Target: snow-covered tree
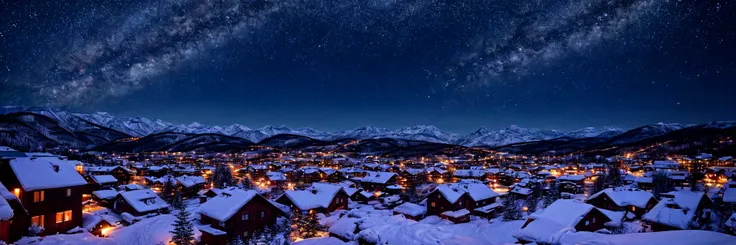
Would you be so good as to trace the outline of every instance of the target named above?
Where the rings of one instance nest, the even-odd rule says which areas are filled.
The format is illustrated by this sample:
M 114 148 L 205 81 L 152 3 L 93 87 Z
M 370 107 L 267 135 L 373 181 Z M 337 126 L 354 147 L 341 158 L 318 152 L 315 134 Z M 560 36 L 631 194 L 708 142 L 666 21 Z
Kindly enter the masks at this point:
M 230 240 L 227 244 L 228 245 L 246 245 L 248 244 L 244 241 L 238 236 L 236 236 L 236 237 Z
M 660 194 L 669 192 L 673 190 L 674 186 L 671 180 L 667 174 L 663 172 L 658 172 L 653 175 L 652 183 L 653 181 L 653 189 L 652 194 L 658 199 L 660 198 Z
M 167 177 L 165 183 L 164 181 L 163 189 L 161 194 L 164 199 L 169 200 L 172 196 L 176 190 L 176 188 L 174 184 L 173 179 Z
M 691 191 L 696 192 L 700 190 L 698 184 L 698 183 L 704 176 L 704 167 L 703 163 L 699 160 L 694 160 L 696 161 L 693 161 L 690 167 L 689 185 L 691 189 Z
M 560 198 L 560 195 L 559 190 L 556 183 L 552 183 L 548 191 L 547 195 L 544 196 L 543 200 L 543 204 L 545 208 Z
M 255 185 L 254 185 L 249 177 L 243 177 L 241 181 L 241 187 L 246 190 L 251 190 L 255 188 Z
M 175 192 L 174 196 L 172 200 L 171 205 L 174 209 L 182 209 L 186 208 L 186 204 L 182 199 L 180 192 Z
M 319 235 L 318 230 L 319 232 L 320 225 L 316 216 L 314 212 L 304 214 L 296 209 L 292 215 L 292 228 L 295 236 L 305 239 L 308 238 L 316 237 Z
M 590 195 L 597 193 L 605 189 L 606 185 L 605 185 L 607 176 L 606 178 L 605 174 L 604 176 L 598 176 L 591 187 Z
M 193 225 L 189 217 L 190 213 L 183 207 L 176 216 L 176 219 L 173 225 L 175 230 L 169 232 L 173 234 L 171 242 L 177 245 L 194 245 L 194 234 Z
M 503 203 L 504 209 L 503 220 L 518 220 L 522 219 L 522 213 L 519 207 L 518 203 L 516 199 L 513 195 L 507 195 Z
M 615 187 L 617 187 L 623 185 L 623 180 L 621 174 L 619 163 L 615 162 L 610 165 L 609 164 L 608 172 L 608 176 L 607 174 L 608 179 L 607 182 Z
M 43 232 L 44 228 L 41 226 L 34 223 L 28 229 L 28 234 L 31 236 L 36 236 Z
M 215 188 L 223 188 L 227 186 L 232 186 L 233 184 L 233 177 L 231 171 L 227 166 L 223 165 L 218 165 L 215 170 L 214 174 L 212 176 L 212 182 Z

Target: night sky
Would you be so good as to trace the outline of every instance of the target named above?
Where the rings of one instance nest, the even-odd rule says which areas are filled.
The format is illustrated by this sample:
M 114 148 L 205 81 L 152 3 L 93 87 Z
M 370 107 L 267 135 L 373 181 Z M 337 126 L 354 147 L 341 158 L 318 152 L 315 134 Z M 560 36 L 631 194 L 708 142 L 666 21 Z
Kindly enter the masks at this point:
M 716 120 L 736 120 L 736 2 L 727 0 L 463 0 L 286 0 L 65 1 L 7 0 L 0 2 L 0 105 L 48 106 L 84 112 L 106 111 L 121 116 L 140 116 L 178 123 L 197 122 L 216 125 L 239 123 L 253 128 L 268 125 L 307 126 L 325 130 L 343 130 L 367 125 L 391 128 L 427 123 L 455 133 L 466 133 L 483 126 L 494 129 L 512 125 L 564 130 L 607 125 L 628 128 L 656 122 L 701 123 Z

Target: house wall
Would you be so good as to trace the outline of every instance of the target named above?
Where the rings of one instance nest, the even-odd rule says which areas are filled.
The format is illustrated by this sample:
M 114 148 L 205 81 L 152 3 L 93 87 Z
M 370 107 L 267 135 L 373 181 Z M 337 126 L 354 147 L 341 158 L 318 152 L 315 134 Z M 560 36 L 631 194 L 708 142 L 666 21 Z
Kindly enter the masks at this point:
M 594 208 L 585 215 L 575 227 L 576 231 L 588 231 L 593 232 L 605 228 L 605 223 L 611 221 L 606 215 Z

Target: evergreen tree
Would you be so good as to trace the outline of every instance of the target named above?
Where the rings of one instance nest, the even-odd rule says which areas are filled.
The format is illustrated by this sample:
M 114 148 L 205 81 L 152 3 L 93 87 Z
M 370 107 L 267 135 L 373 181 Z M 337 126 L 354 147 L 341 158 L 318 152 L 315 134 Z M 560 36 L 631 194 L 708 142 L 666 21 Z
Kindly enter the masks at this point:
M 172 200 L 171 204 L 174 209 L 182 209 L 186 208 L 186 204 L 185 203 L 182 199 L 180 192 L 175 192 L 174 196 Z
M 591 191 L 590 191 L 589 195 L 592 195 L 601 191 L 605 189 L 605 186 L 606 176 L 598 176 L 591 187 Z
M 318 220 L 314 212 L 305 214 L 297 210 L 293 216 L 297 218 L 293 222 L 295 226 L 293 226 L 297 236 L 304 239 L 309 238 L 316 237 L 319 235 L 318 230 L 320 227 Z
M 245 241 L 244 241 L 238 236 L 236 236 L 236 237 L 230 240 L 227 244 L 228 245 L 246 245 Z
M 652 194 L 658 199 L 660 199 L 660 194 L 669 192 L 673 190 L 674 186 L 671 180 L 667 174 L 663 172 L 658 172 L 653 175 L 652 183 L 653 181 L 653 188 Z
M 173 234 L 171 242 L 177 245 L 194 245 L 194 237 L 193 224 L 189 218 L 190 214 L 186 209 L 182 208 L 176 216 L 176 220 L 173 225 L 175 229 L 169 233 Z
M 693 161 L 690 167 L 689 180 L 689 185 L 691 189 L 691 191 L 696 192 L 700 190 L 698 183 L 704 176 L 703 172 L 704 170 L 704 166 L 701 160 L 696 160 L 694 161 Z
M 622 186 L 623 184 L 623 180 L 621 174 L 620 167 L 618 162 L 614 162 L 613 164 L 609 165 L 608 173 L 607 178 L 608 176 L 608 181 L 606 181 L 615 187 Z
M 536 212 L 538 205 L 539 197 L 534 196 L 527 200 L 527 213 L 530 214 Z
M 233 178 L 232 174 L 230 170 L 227 166 L 223 165 L 218 165 L 215 170 L 214 174 L 212 176 L 212 181 L 215 188 L 223 188 L 227 186 L 231 186 L 233 183 Z
M 406 200 L 409 202 L 416 202 L 419 198 L 417 191 L 417 189 L 415 185 L 412 185 L 404 189 L 404 191 L 402 194 L 402 199 Z
M 518 220 L 522 219 L 522 214 L 517 201 L 515 197 L 512 195 L 507 195 L 503 203 L 504 209 L 503 220 L 507 221 L 510 220 Z
M 246 190 L 250 190 L 255 189 L 255 185 L 254 185 L 249 177 L 244 177 L 243 179 L 242 177 L 241 184 L 242 188 Z
M 547 195 L 545 195 L 543 200 L 543 204 L 545 208 L 547 207 L 560 198 L 560 194 L 556 183 L 552 183 L 548 191 Z
M 174 179 L 169 176 L 166 177 L 166 181 L 164 183 L 162 192 L 163 198 L 169 200 L 176 190 L 173 180 Z

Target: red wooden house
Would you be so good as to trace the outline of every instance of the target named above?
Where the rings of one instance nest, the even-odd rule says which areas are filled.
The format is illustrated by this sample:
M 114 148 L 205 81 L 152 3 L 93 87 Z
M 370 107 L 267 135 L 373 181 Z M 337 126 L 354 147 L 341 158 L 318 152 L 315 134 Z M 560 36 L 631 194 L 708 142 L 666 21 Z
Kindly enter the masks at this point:
M 605 228 L 605 224 L 611 220 L 608 216 L 590 204 L 586 204 L 578 200 L 566 199 L 561 199 L 556 201 L 542 211 L 532 214 L 523 226 L 520 231 L 513 234 L 522 244 L 533 242 L 544 244 L 553 243 L 552 238 L 559 232 L 570 227 L 574 228 L 577 231 L 586 231 L 593 232 Z
M 128 213 L 136 216 L 140 216 L 152 213 L 167 213 L 170 205 L 162 199 L 152 190 L 148 189 L 143 190 L 138 190 L 123 192 L 119 193 L 114 204 L 113 211 L 120 213 Z
M 267 226 L 274 225 L 278 217 L 284 214 L 282 210 L 277 207 L 267 199 L 259 195 L 254 191 L 236 190 L 214 197 L 200 206 L 199 213 L 201 215 L 200 222 L 204 225 L 197 227 L 202 233 L 200 244 L 212 245 L 221 244 L 225 244 L 230 240 L 236 237 L 247 239 L 256 232 L 262 230 Z
M 58 157 L 25 157 L 27 158 L 0 159 L 0 181 L 19 201 L 10 203 L 14 211 L 14 216 L 10 225 L 10 240 L 16 240 L 27 233 L 32 224 L 44 228 L 40 235 L 62 233 L 82 224 L 82 194 L 88 182 L 76 171 L 75 166 L 76 161 L 72 162 Z
M 626 189 L 617 189 L 609 188 L 592 195 L 586 200 L 586 202 L 598 208 L 616 211 L 624 211 L 634 215 L 631 216 L 638 218 L 642 216 L 654 207 L 658 202 L 651 193 L 645 191 Z

